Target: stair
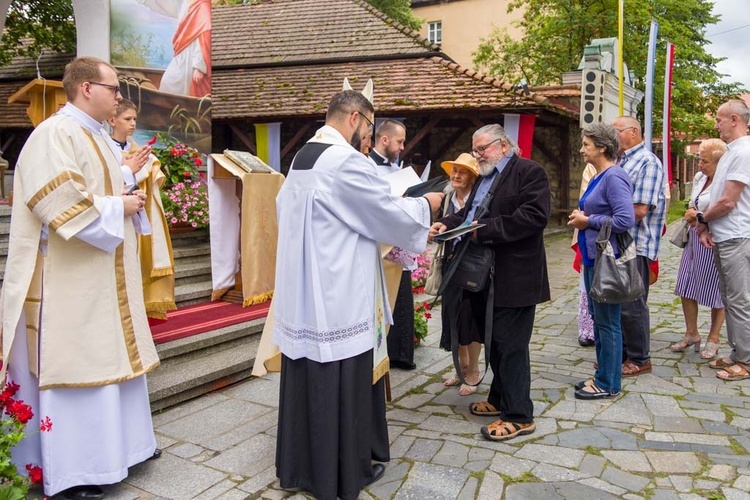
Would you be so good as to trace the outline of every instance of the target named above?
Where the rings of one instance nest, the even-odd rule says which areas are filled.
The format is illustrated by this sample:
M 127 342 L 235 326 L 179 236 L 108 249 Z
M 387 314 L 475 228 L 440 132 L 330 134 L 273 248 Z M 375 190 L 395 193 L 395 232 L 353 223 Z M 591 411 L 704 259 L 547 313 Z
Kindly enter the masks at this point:
M 157 349 L 162 365 L 148 375 L 149 394 L 153 411 L 158 411 L 250 377 L 265 319 L 258 319 L 158 345 Z
M 210 301 L 212 290 L 209 233 L 207 229 L 199 229 L 193 232 L 179 233 L 172 234 L 173 253 L 175 265 L 175 301 L 178 307 L 183 307 L 189 305 Z

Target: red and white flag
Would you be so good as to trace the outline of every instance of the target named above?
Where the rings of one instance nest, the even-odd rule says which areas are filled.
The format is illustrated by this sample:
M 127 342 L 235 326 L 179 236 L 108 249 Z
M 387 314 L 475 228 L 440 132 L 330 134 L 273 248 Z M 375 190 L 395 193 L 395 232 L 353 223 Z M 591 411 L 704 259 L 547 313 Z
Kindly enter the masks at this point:
M 531 155 L 536 115 L 530 114 L 504 114 L 504 128 L 509 138 L 516 142 L 519 146 L 520 152 L 519 156 L 530 159 Z

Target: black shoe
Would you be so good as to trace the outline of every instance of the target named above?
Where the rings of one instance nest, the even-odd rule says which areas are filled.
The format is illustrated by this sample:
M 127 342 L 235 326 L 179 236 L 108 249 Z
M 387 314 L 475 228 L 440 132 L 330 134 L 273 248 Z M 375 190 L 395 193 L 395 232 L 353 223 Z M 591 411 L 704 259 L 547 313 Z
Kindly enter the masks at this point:
M 579 336 L 578 341 L 579 345 L 585 347 L 590 347 L 595 345 L 595 343 L 593 339 L 587 339 Z
M 91 485 L 84 485 L 80 486 L 76 486 L 68 489 L 62 492 L 63 496 L 67 499 L 84 500 L 95 500 L 104 498 L 104 492 L 99 486 Z
M 619 395 L 619 391 L 615 392 L 604 391 L 595 385 L 592 385 L 587 388 L 594 390 L 592 392 L 586 391 L 582 388 L 575 391 L 575 399 L 587 400 L 606 399 L 613 398 Z
M 403 370 L 407 370 L 407 371 L 416 369 L 417 367 L 418 366 L 414 363 L 409 363 L 402 361 L 390 361 L 390 367 L 394 368 L 398 368 Z
M 385 465 L 377 463 L 372 466 L 373 478 L 364 486 L 368 486 L 378 481 L 383 475 L 385 470 Z
M 154 460 L 160 458 L 162 455 L 162 450 L 158 448 L 156 448 L 152 456 L 147 459 L 148 460 Z

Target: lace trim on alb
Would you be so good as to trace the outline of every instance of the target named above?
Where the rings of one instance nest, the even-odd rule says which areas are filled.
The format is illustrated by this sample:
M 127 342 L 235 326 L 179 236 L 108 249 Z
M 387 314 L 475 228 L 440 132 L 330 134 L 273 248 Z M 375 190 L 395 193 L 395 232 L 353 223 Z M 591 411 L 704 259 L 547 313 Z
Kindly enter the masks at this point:
M 317 330 L 309 328 L 300 328 L 291 326 L 277 320 L 276 325 L 277 330 L 285 337 L 294 342 L 331 343 L 336 343 L 346 341 L 373 330 L 374 324 L 372 320 L 363 321 L 349 326 L 335 329 Z

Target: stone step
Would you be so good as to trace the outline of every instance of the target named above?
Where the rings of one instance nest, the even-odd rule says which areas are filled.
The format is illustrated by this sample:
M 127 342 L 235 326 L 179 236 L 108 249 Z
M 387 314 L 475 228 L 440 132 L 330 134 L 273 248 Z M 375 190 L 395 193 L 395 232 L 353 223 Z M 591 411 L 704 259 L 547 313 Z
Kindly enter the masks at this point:
M 175 289 L 175 301 L 178 307 L 183 307 L 189 305 L 210 301 L 212 290 L 212 283 L 210 279 L 194 283 L 180 284 L 176 284 Z
M 207 242 L 189 246 L 181 247 L 173 247 L 173 256 L 176 261 L 182 259 L 190 260 L 199 257 L 207 256 L 210 260 L 210 247 Z
M 231 341 L 261 333 L 265 322 L 265 318 L 259 318 L 195 335 L 157 345 L 157 351 L 162 362 L 174 358 L 185 360 L 213 352 L 225 342 Z
M 180 285 L 211 280 L 211 264 L 209 259 L 205 259 L 204 261 L 189 263 L 185 263 L 182 261 L 177 261 L 175 264 L 175 279 L 176 285 Z
M 188 356 L 176 356 L 165 359 L 160 367 L 148 376 L 149 391 L 152 411 L 158 411 L 175 405 L 250 377 L 260 338 L 258 333 L 227 341 Z
M 197 244 L 205 243 L 209 243 L 209 234 L 207 229 L 203 228 L 204 229 L 198 229 L 192 232 L 178 233 L 170 233 L 170 236 L 173 247 L 191 247 Z

